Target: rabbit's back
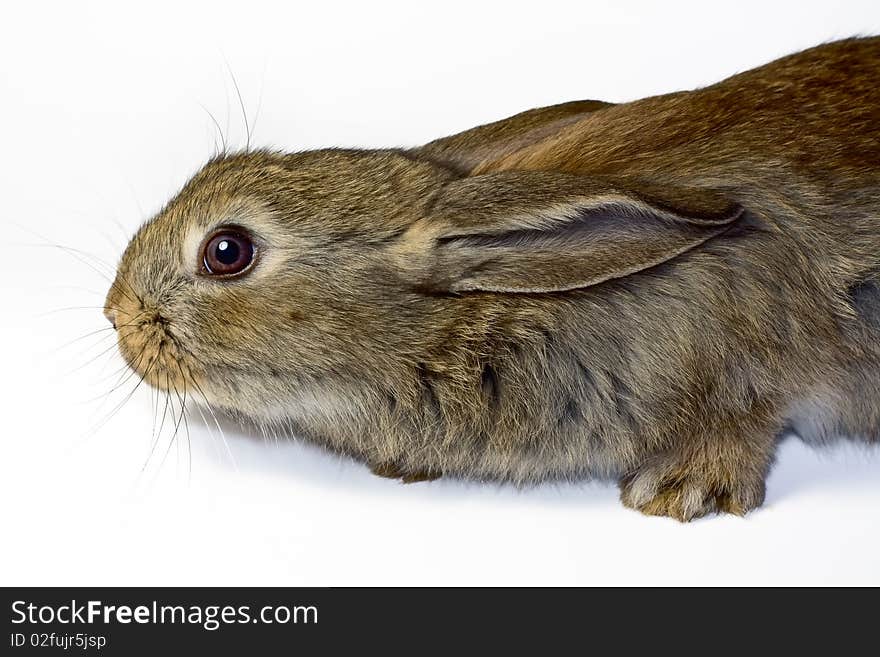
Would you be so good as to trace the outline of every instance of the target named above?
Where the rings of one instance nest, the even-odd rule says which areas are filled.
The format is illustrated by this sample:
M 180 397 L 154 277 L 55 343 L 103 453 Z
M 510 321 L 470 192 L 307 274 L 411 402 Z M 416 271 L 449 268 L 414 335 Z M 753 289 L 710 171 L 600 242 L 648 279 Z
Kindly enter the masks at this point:
M 596 110 L 546 139 L 479 165 L 477 173 L 511 170 L 553 170 L 588 176 L 611 176 L 618 179 L 650 180 L 654 185 L 717 189 L 781 232 L 788 247 L 799 251 L 833 286 L 832 294 L 841 296 L 880 267 L 880 85 L 875 84 L 880 70 L 880 37 L 835 42 L 792 55 L 702 89 L 649 98 Z
M 479 164 L 475 172 L 521 169 L 550 169 L 586 174 L 666 175 L 671 178 L 696 177 L 702 172 L 717 170 L 746 177 L 761 162 L 777 165 L 786 163 L 820 177 L 831 172 L 846 173 L 849 181 L 876 182 L 880 142 L 880 85 L 875 84 L 880 67 L 880 37 L 833 42 L 792 55 L 701 89 L 658 96 L 607 107 L 588 114 L 545 139 Z

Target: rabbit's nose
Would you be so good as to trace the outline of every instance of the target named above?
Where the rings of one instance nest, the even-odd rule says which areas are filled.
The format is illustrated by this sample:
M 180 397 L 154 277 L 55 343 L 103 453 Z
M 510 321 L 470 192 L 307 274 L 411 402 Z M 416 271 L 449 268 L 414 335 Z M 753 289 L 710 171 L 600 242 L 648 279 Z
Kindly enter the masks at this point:
M 114 330 L 117 328 L 116 321 L 116 311 L 111 309 L 105 309 L 104 314 L 105 316 L 111 324 Z

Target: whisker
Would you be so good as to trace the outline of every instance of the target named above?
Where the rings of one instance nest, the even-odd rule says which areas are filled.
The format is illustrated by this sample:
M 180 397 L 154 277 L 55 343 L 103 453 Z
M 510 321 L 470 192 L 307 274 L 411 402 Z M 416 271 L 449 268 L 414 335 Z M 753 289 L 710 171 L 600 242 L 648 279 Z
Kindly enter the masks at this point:
M 261 78 L 257 107 L 251 128 L 251 135 L 255 134 L 257 124 L 260 114 L 262 105 L 263 95 L 265 84 L 266 72 L 268 64 L 267 60 L 264 60 L 263 70 Z
M 203 104 L 199 103 L 200 107 L 208 114 L 211 120 L 216 128 L 218 133 L 221 140 L 222 148 L 222 153 L 224 156 L 227 152 L 227 145 L 226 138 L 216 118 Z M 215 140 L 215 146 L 216 144 L 216 138 Z
M 241 111 L 245 126 L 246 134 L 246 143 L 245 152 L 250 151 L 250 140 L 251 134 L 244 102 L 236 78 L 228 61 L 226 61 L 226 65 L 233 83 L 236 94 L 237 95 Z
M 174 445 L 178 434 L 185 409 L 181 406 L 181 411 L 179 416 L 175 422 L 173 433 L 170 440 L 159 467 L 159 472 L 163 467 L 165 462 L 170 452 L 172 445 Z M 176 386 L 172 382 L 171 385 L 175 393 L 179 398 L 179 393 Z
M 36 244 L 30 246 L 37 247 L 42 246 L 61 249 L 71 254 L 85 258 L 89 258 L 95 266 L 99 265 L 109 270 L 100 273 L 109 279 L 109 275 L 115 271 L 115 267 L 95 254 L 91 253 L 79 248 L 64 245 L 47 240 L 47 243 L 43 245 Z
M 224 93 L 226 102 L 225 115 L 225 133 L 226 139 L 223 141 L 228 141 L 230 130 L 231 114 L 229 94 L 228 84 L 224 79 Z M 226 63 L 228 64 L 228 60 Z
M 46 285 L 44 289 L 53 290 L 74 290 L 80 292 L 85 292 L 89 294 L 104 298 L 106 293 L 102 290 L 97 290 L 79 285 L 59 284 L 55 284 L 51 285 Z
M 117 390 L 128 382 L 133 376 L 137 375 L 137 368 L 140 364 L 146 352 L 148 345 L 144 345 L 139 353 L 132 366 L 126 365 L 121 377 L 119 381 L 107 392 L 99 396 L 86 400 L 86 403 L 91 403 L 99 400 L 103 400 L 101 404 L 96 410 L 95 413 L 99 412 L 103 406 Z M 131 371 L 126 372 L 128 369 Z
M 64 350 L 84 340 L 98 336 L 98 339 L 85 346 L 83 350 L 85 352 L 95 347 L 105 344 L 107 340 L 116 337 L 112 332 L 112 327 L 107 327 L 110 331 L 103 329 L 92 331 L 80 336 L 40 354 L 41 357 L 56 356 Z
M 158 421 L 159 403 L 159 396 L 160 392 L 158 388 L 154 387 L 151 394 L 151 403 L 152 425 L 150 436 L 150 441 L 152 444 L 155 435 Z M 133 483 L 132 490 L 136 491 L 141 481 L 142 476 L 149 462 L 149 456 L 147 461 L 145 461 Z
M 109 267 L 112 267 L 104 263 L 98 258 L 79 249 L 49 242 L 43 245 L 30 245 L 36 247 L 45 247 L 56 248 L 66 253 L 88 267 L 111 284 L 111 291 L 115 288 L 119 290 L 130 302 L 141 305 L 140 299 L 136 299 L 129 295 L 121 288 L 116 288 L 118 282 L 122 281 L 137 298 L 137 295 L 130 283 L 122 276 L 117 271 L 117 277 L 115 280 L 105 272 L 101 270 L 94 264 L 85 258 L 90 257 Z
M 129 242 L 131 237 L 129 229 L 125 228 L 121 222 L 115 217 L 110 217 L 111 221 L 116 225 L 122 234 L 123 239 L 124 239 L 126 244 Z M 135 198 L 135 201 L 139 208 L 141 207 Z M 143 214 L 143 212 L 140 213 Z
M 93 432 L 96 432 L 110 421 L 123 407 L 133 396 L 144 381 L 151 371 L 158 358 L 158 354 L 149 364 L 142 374 L 132 390 L 127 394 L 95 428 Z
M 186 397 L 187 393 L 186 380 L 182 378 L 183 384 L 183 397 L 181 403 L 183 410 L 183 419 L 187 443 L 187 454 L 188 482 L 191 482 L 192 472 L 192 454 L 191 437 L 186 412 Z M 183 377 L 182 369 L 181 371 L 181 376 Z M 179 364 L 177 369 L 180 369 Z
M 158 388 L 153 387 L 151 393 L 152 426 L 150 435 L 152 439 L 157 427 L 158 419 L 158 413 L 159 395 Z
M 238 468 L 235 458 L 218 419 L 215 411 L 207 402 L 207 397 L 201 387 L 192 375 L 190 374 L 191 383 L 204 400 L 205 400 L 207 409 L 209 411 L 221 437 L 223 443 L 228 456 L 233 465 L 233 469 L 237 472 Z M 199 408 L 198 403 L 196 408 Z
M 170 384 L 170 379 L 166 370 L 165 376 L 166 380 L 165 399 L 165 403 L 158 431 L 154 436 L 151 436 L 152 440 L 151 448 L 146 460 L 141 470 L 141 475 L 144 473 L 154 453 L 162 434 L 171 401 Z M 174 412 L 172 406 L 172 416 Z
M 102 230 L 96 231 L 102 236 L 108 245 L 112 248 L 114 252 L 120 252 L 123 247 L 111 238 L 111 236 L 106 232 Z
M 118 377 L 120 378 L 133 368 L 123 359 L 123 364 L 112 372 L 106 375 L 103 375 L 103 370 L 106 369 L 106 364 L 99 373 L 100 377 L 95 382 L 102 385 L 108 381 Z M 112 347 L 108 349 L 108 351 L 112 349 Z M 119 385 L 118 380 L 116 385 Z M 90 400 L 95 402 L 95 399 Z
M 55 348 L 55 352 L 62 350 L 92 336 L 104 333 L 120 330 L 123 328 L 127 328 L 138 325 L 134 322 L 131 322 L 122 324 L 115 327 L 111 326 L 104 327 L 89 332 L 83 335 L 66 342 Z
M 91 269 L 108 282 L 112 283 L 112 280 L 106 272 L 100 270 L 96 265 L 89 261 L 75 248 L 53 243 L 48 243 L 46 244 L 35 244 L 25 245 L 36 248 L 45 247 L 58 249 L 66 253 Z
M 83 363 L 65 372 L 65 376 L 70 376 L 84 369 L 105 355 L 112 354 L 113 350 L 118 346 L 115 341 L 100 352 Z M 112 336 L 104 336 L 104 338 L 93 346 L 100 346 L 105 340 Z M 113 373 L 111 378 L 121 374 L 122 370 L 120 369 Z M 90 400 L 86 400 L 86 404 L 97 400 L 97 397 Z
M 105 376 L 105 371 L 110 363 L 115 361 L 111 358 L 106 361 L 96 374 L 95 382 L 102 385 L 108 381 L 117 377 L 122 377 L 128 371 L 133 369 L 121 354 L 119 354 L 122 365 Z M 114 347 L 118 347 L 115 340 L 111 345 L 105 348 L 105 351 L 95 357 L 94 360 L 96 360 L 105 353 L 109 351 L 113 351 Z M 74 372 L 88 364 L 86 363 L 73 370 Z M 89 400 L 85 402 L 94 401 L 98 398 L 94 398 Z M 98 346 L 99 343 L 93 346 Z
M 72 306 L 59 308 L 47 311 L 34 315 L 35 318 L 40 318 L 64 312 L 83 310 L 102 310 L 107 309 L 119 311 L 118 308 L 111 306 L 96 305 L 94 306 Z
M 183 391 L 183 395 L 181 400 L 180 393 L 176 391 L 182 410 L 183 421 L 187 442 L 188 481 L 191 482 L 192 466 L 192 458 L 191 439 L 186 412 L 187 382 L 182 368 L 179 362 L 174 362 L 180 374 Z
M 101 347 L 107 344 L 107 340 L 112 340 L 108 346 L 104 347 L 102 351 L 85 362 L 64 373 L 69 375 L 79 371 L 113 349 L 117 344 L 116 336 L 113 327 L 105 327 L 87 333 L 60 345 L 52 348 L 42 354 L 41 357 L 55 357 L 63 351 L 77 343 L 87 339 L 92 338 L 97 335 L 99 338 L 86 346 L 83 351 L 84 355 L 89 351 L 97 347 Z M 121 333 L 121 329 L 130 328 L 137 325 L 134 323 L 126 323 L 117 327 L 120 335 L 123 339 L 135 332 L 135 330 L 125 334 Z
M 155 361 L 155 358 L 150 364 L 134 387 L 116 407 L 100 421 L 94 425 L 90 429 L 79 436 L 75 443 L 77 446 L 81 446 L 87 441 L 97 434 L 102 428 L 108 424 L 132 397 L 148 375 Z
M 80 255 L 80 261 L 89 266 L 111 283 L 111 291 L 120 281 L 126 285 L 131 293 L 136 297 L 136 300 L 125 294 L 124 290 L 119 288 L 122 293 L 131 301 L 135 303 L 141 303 L 140 297 L 126 277 L 119 271 L 117 267 L 97 256 L 81 249 L 66 246 L 55 243 L 49 243 L 44 246 L 49 246 L 65 250 L 73 256 Z M 109 270 L 110 274 L 103 273 L 82 258 L 90 258 L 97 263 Z M 115 274 L 115 280 L 112 278 Z
M 206 430 L 207 430 L 212 441 L 212 445 L 216 453 L 217 450 L 217 437 L 214 433 L 206 416 L 202 409 L 202 405 L 196 401 L 195 406 L 196 410 L 201 418 Z

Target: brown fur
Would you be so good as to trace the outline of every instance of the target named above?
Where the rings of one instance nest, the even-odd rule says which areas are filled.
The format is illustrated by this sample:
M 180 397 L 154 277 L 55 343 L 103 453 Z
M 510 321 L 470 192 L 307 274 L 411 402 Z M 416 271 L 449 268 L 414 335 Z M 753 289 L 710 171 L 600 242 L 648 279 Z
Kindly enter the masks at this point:
M 619 105 L 584 101 L 531 111 L 408 151 L 251 152 L 211 160 L 131 242 L 106 302 L 124 357 L 154 386 L 192 397 L 266 425 L 278 425 L 409 481 L 443 474 L 527 483 L 595 475 L 620 477 L 623 503 L 643 511 L 687 520 L 715 510 L 743 514 L 761 503 L 777 436 L 788 426 L 817 441 L 838 433 L 880 440 L 880 131 L 880 38 L 833 42 L 703 88 Z M 254 233 L 261 257 L 248 275 L 225 282 L 199 275 L 196 247 L 207 232 L 229 222 Z

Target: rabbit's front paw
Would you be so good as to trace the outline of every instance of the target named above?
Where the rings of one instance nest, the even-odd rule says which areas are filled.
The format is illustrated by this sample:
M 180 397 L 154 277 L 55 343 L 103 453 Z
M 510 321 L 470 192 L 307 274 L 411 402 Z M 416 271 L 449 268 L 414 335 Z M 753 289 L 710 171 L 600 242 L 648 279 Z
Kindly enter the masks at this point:
M 407 471 L 403 470 L 396 464 L 392 462 L 384 462 L 371 467 L 372 474 L 385 478 L 400 479 L 402 483 L 408 484 L 434 480 L 440 478 L 443 474 L 434 470 L 428 469 L 417 471 Z
M 763 475 L 752 470 L 736 472 L 725 463 L 685 459 L 677 455 L 665 455 L 652 459 L 621 479 L 620 483 L 622 503 L 647 515 L 668 516 L 684 522 L 715 512 L 731 513 L 741 516 L 763 503 L 765 491 Z

